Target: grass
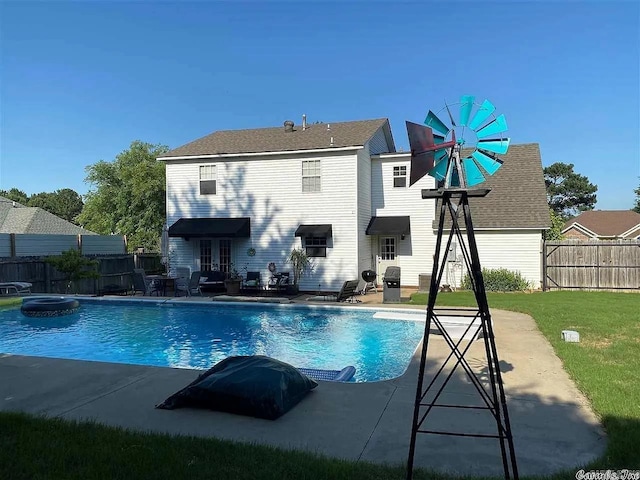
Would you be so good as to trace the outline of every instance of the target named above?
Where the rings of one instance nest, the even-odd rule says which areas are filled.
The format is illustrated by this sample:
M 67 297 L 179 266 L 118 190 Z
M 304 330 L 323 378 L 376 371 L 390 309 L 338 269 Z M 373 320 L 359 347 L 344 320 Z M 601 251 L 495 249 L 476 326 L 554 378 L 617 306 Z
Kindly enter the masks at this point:
M 593 292 L 578 292 L 561 291 L 557 292 L 517 293 L 487 293 L 490 308 L 517 311 L 531 315 L 562 361 L 566 369 L 581 391 L 587 396 L 606 429 L 609 440 L 605 457 L 598 463 L 597 468 L 640 468 L 640 295 L 631 293 Z M 475 306 L 475 300 L 470 292 L 458 292 L 437 295 L 437 304 L 443 306 Z M 580 343 L 567 343 L 561 340 L 561 331 L 566 329 L 575 330 L 580 333 Z M 427 294 L 414 294 L 410 303 L 425 305 L 427 300 Z
M 89 423 L 78 423 L 5 412 L 0 414 L 0 464 L 5 478 L 20 479 L 173 479 L 227 478 L 242 479 L 403 479 L 405 474 L 403 466 L 389 467 L 329 459 L 308 453 L 285 451 L 273 448 L 218 440 L 136 433 Z M 488 294 L 491 308 L 519 311 L 532 315 L 563 361 L 567 370 L 590 400 L 608 430 L 609 442 L 605 457 L 584 468 L 640 468 L 640 371 L 640 324 L 637 319 L 640 303 L 640 297 L 632 294 L 589 292 L 528 293 Z M 438 305 L 473 306 L 473 298 L 468 292 L 439 295 Z M 564 329 L 577 329 L 581 336 L 580 344 L 568 344 L 561 341 L 559 332 Z M 416 470 L 415 479 L 445 479 L 450 477 Z M 427 295 L 414 295 L 411 303 L 425 305 Z M 561 472 L 550 479 L 574 478 L 574 472 Z M 0 299 L 1 307 L 7 299 Z

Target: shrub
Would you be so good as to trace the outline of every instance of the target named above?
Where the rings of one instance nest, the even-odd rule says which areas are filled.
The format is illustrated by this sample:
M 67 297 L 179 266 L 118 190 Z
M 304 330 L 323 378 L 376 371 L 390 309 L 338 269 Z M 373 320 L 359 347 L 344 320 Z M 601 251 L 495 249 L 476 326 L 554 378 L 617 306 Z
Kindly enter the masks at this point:
M 511 291 L 524 291 L 531 287 L 530 283 L 518 272 L 514 272 L 504 268 L 498 269 L 487 269 L 483 268 L 483 275 L 486 291 L 510 292 Z M 461 284 L 462 289 L 472 290 L 469 274 L 467 273 L 463 278 Z
M 50 256 L 44 260 L 51 265 L 57 270 L 65 275 L 66 285 L 65 293 L 69 293 L 73 286 L 75 281 L 87 278 L 99 278 L 99 274 L 97 270 L 99 262 L 83 256 L 77 249 L 72 248 L 56 256 Z

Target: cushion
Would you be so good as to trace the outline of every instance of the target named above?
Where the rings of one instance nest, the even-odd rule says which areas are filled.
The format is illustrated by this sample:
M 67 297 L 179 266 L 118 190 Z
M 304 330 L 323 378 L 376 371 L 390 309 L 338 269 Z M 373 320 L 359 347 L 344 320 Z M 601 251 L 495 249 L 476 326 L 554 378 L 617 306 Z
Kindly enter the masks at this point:
M 257 281 L 255 280 L 248 280 L 245 282 L 246 286 L 255 286 L 257 285 Z
M 222 360 L 213 367 L 199 376 L 196 380 L 161 403 L 155 408 L 170 409 L 185 407 L 198 407 L 273 420 L 277 419 L 300 402 L 309 391 L 316 388 L 318 384 L 291 365 L 269 357 L 257 355 L 255 356 L 235 356 Z

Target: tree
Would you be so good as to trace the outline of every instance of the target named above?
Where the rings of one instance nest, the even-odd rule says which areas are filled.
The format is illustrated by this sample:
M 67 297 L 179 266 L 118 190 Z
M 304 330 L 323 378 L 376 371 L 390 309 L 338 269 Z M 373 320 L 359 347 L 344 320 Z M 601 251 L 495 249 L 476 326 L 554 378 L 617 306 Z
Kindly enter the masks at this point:
M 0 196 L 1 196 L 26 206 L 29 199 L 25 192 L 16 188 L 12 188 L 8 191 L 0 190 Z
M 638 188 L 634 190 L 634 192 L 636 196 L 634 208 L 632 210 L 636 212 L 636 213 L 640 213 L 640 184 Z
M 45 261 L 53 266 L 57 270 L 65 275 L 65 279 L 67 282 L 65 293 L 69 293 L 75 281 L 86 278 L 98 278 L 99 276 L 97 269 L 99 262 L 85 257 L 76 249 L 71 248 L 57 256 L 47 257 Z
M 87 174 L 85 181 L 93 186 L 86 195 L 84 207 L 77 219 L 82 226 L 99 234 L 113 234 L 126 235 L 130 252 L 140 246 L 153 250 L 158 248 L 165 216 L 165 165 L 155 159 L 168 151 L 166 146 L 134 141 L 129 148 L 117 155 L 114 161 L 110 162 L 102 160 L 86 168 Z
M 544 169 L 544 174 L 549 206 L 553 210 L 565 220 L 575 215 L 579 212 L 593 209 L 596 202 L 596 196 L 597 186 L 589 182 L 587 177 L 574 172 L 574 165 L 557 162 Z
M 544 231 L 543 236 L 544 240 L 561 240 L 563 237 L 562 233 L 561 233 L 565 223 L 565 220 L 557 213 L 554 210 L 550 209 L 551 223 L 550 229 Z
M 72 189 L 66 188 L 50 193 L 44 192 L 32 195 L 29 199 L 28 206 L 35 207 L 39 207 L 70 222 L 76 223 L 76 217 L 81 213 L 83 206 L 83 202 L 81 196 Z

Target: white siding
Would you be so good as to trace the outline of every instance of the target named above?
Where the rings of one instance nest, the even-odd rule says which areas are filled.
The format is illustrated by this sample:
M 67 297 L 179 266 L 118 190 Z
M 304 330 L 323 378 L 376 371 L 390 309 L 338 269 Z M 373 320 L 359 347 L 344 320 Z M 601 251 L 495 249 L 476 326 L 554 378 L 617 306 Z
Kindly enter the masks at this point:
M 530 230 L 503 230 L 501 231 L 476 231 L 476 238 L 481 266 L 490 269 L 504 268 L 514 271 L 519 271 L 532 285 L 536 289 L 541 287 L 542 232 Z
M 386 153 L 390 151 L 384 131 L 384 128 L 381 127 L 372 137 L 369 141 L 369 149 L 370 155 L 373 155 L 382 153 Z
M 167 189 L 167 224 L 171 225 L 181 218 L 216 217 L 251 217 L 251 237 L 247 239 L 236 239 L 233 243 L 232 259 L 240 271 L 249 270 L 261 271 L 265 283 L 269 276 L 267 264 L 274 261 L 282 272 L 292 269 L 285 261 L 292 248 L 301 246 L 301 240 L 293 234 L 300 224 L 332 224 L 333 236 L 327 249 L 327 258 L 314 258 L 315 270 L 301 279 L 301 290 L 338 290 L 346 278 L 355 278 L 358 274 L 357 209 L 356 181 L 357 177 L 357 153 L 353 152 L 336 152 L 331 156 L 309 154 L 305 157 L 288 155 L 219 161 L 182 162 L 168 161 L 166 167 Z M 197 241 L 172 238 L 170 243 L 172 252 L 172 263 L 197 269 Z M 301 180 L 302 163 L 303 159 L 321 159 L 322 191 L 318 193 L 302 193 Z M 217 164 L 217 195 L 199 195 L 199 166 L 204 164 Z M 249 247 L 255 248 L 257 254 L 250 258 L 246 252 Z
M 361 280 L 359 273 L 365 270 L 375 269 L 375 261 L 373 255 L 370 237 L 365 234 L 368 225 L 371 218 L 371 193 L 372 189 L 371 174 L 371 160 L 368 151 L 370 145 L 366 145 L 364 149 L 359 150 L 357 154 L 358 174 L 357 182 L 358 190 L 358 270 L 358 276 L 353 278 L 357 278 Z
M 408 187 L 410 171 L 410 154 L 406 153 L 383 159 L 377 158 L 372 159 L 372 216 L 410 216 L 411 234 L 403 240 L 398 239 L 398 264 L 401 268 L 401 284 L 409 286 L 418 286 L 418 276 L 423 273 L 430 274 L 433 267 L 432 257 L 435 247 L 436 238 L 433 232 L 432 223 L 435 213 L 435 200 L 425 200 L 421 198 L 421 190 L 427 188 L 435 188 L 435 183 L 432 177 L 426 176 L 412 186 Z M 393 166 L 407 166 L 407 188 L 393 188 Z M 378 250 L 378 236 L 370 236 L 375 256 Z M 378 272 L 380 278 L 385 272 Z
M 82 235 L 82 253 L 86 255 L 124 254 L 126 251 L 124 237 L 115 235 Z
M 0 257 L 10 257 L 11 255 L 11 247 L 10 234 L 0 234 Z

